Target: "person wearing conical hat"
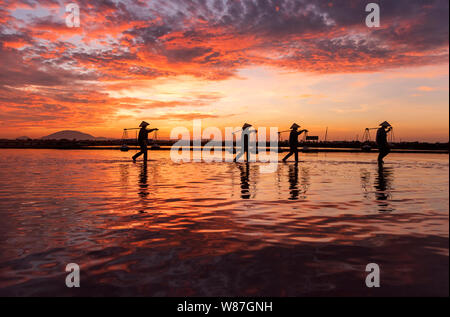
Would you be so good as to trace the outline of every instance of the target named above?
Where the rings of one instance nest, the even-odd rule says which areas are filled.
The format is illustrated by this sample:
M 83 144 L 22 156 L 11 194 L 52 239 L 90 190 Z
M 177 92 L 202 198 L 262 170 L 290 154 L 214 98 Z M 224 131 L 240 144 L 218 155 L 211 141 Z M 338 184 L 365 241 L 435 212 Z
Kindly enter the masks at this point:
M 381 165 L 385 162 L 383 160 L 390 152 L 390 147 L 387 140 L 387 133 L 388 133 L 392 130 L 392 126 L 386 121 L 385 121 L 380 124 L 380 128 L 377 131 L 376 138 L 376 142 L 379 149 L 378 164 Z
M 140 152 L 136 153 L 132 158 L 134 163 L 139 156 L 144 155 L 144 162 L 147 162 L 148 154 L 147 148 L 148 140 L 148 134 L 159 129 L 156 128 L 154 129 L 147 130 L 147 126 L 151 125 L 145 121 L 142 121 L 140 125 L 139 126 L 140 128 L 138 138 L 138 143 L 140 147 Z
M 251 124 L 245 123 L 242 127 L 242 132 L 241 137 L 243 140 L 241 139 L 241 144 L 242 144 L 241 148 L 240 153 L 235 156 L 234 162 L 237 162 L 242 156 L 242 155 L 246 154 L 246 161 L 249 162 L 249 152 L 249 134 L 252 133 L 256 133 L 256 130 L 251 130 L 249 129 L 253 126 Z
M 308 132 L 308 130 L 303 130 L 297 131 L 301 127 L 297 124 L 295 123 L 291 126 L 291 130 L 290 134 L 289 139 L 290 152 L 283 158 L 283 162 L 286 162 L 287 159 L 294 154 L 295 154 L 295 161 L 298 162 L 298 136 L 305 132 Z
M 247 123 L 244 123 L 243 128 L 242 126 L 242 130 L 245 130 L 251 127 L 252 127 L 252 125 Z

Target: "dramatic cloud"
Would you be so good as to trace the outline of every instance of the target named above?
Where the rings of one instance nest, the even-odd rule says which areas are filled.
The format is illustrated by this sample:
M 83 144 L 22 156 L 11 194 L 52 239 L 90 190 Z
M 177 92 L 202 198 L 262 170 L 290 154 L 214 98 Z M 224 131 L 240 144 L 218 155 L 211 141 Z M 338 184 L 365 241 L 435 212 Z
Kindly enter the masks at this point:
M 131 102 L 111 95 L 111 88 L 120 80 L 120 90 L 135 86 L 141 81 L 188 76 L 209 81 L 215 81 L 233 78 L 241 68 L 258 65 L 303 72 L 329 73 L 368 72 L 382 71 L 389 68 L 439 64 L 448 62 L 448 16 L 449 0 L 380 0 L 381 28 L 367 28 L 365 22 L 367 1 L 347 0 L 246 0 L 98 1 L 76 0 L 80 8 L 81 28 L 68 28 L 65 23 L 65 1 L 49 0 L 41 1 L 23 0 L 18 1 L 0 1 L 0 110 L 0 122 L 18 126 L 36 124 L 53 127 L 62 122 L 98 124 L 126 109 L 176 108 L 192 105 L 192 100 L 158 100 L 138 98 Z M 217 99 L 199 98 L 195 104 L 200 107 L 212 103 Z M 189 113 L 177 118 L 190 118 Z

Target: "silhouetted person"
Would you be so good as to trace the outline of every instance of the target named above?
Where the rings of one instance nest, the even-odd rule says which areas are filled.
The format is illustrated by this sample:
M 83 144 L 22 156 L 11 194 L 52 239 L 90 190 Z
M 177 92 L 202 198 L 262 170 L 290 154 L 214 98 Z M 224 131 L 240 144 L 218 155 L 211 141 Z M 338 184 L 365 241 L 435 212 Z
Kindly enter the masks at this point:
M 138 138 L 138 143 L 140 147 L 140 152 L 136 153 L 132 158 L 135 163 L 137 161 L 136 160 L 139 156 L 144 155 L 144 162 L 147 162 L 148 154 L 147 146 L 148 142 L 148 134 L 154 131 L 156 131 L 159 129 L 153 129 L 147 130 L 147 126 L 150 124 L 144 121 L 140 124 L 140 128 Z
M 249 175 L 249 162 L 245 162 L 245 167 L 241 165 L 239 165 L 240 172 L 241 186 L 241 198 L 244 199 L 248 199 L 250 198 L 250 194 Z
M 295 162 L 295 164 L 289 166 L 289 180 L 290 200 L 297 200 L 299 195 L 299 191 L 298 182 L 299 184 L 298 177 L 299 171 L 298 166 L 298 162 Z
M 380 165 L 384 163 L 383 158 L 387 156 L 390 152 L 390 147 L 387 140 L 387 133 L 391 131 L 392 130 L 392 126 L 386 121 L 382 123 L 381 122 L 380 127 L 377 131 L 376 140 L 377 145 L 379 149 L 378 164 L 381 164 Z
M 298 136 L 305 132 L 309 132 L 307 130 L 303 130 L 297 131 L 301 127 L 295 123 L 291 126 L 291 130 L 290 134 L 289 139 L 290 152 L 283 158 L 283 162 L 286 162 L 287 159 L 294 154 L 295 154 L 295 161 L 298 162 Z
M 253 126 L 251 124 L 245 123 L 242 128 L 241 141 L 241 148 L 239 154 L 237 154 L 233 162 L 237 162 L 242 156 L 242 155 L 246 154 L 246 162 L 249 162 L 250 155 L 249 148 L 249 134 L 252 133 L 256 133 L 256 131 L 248 129 Z

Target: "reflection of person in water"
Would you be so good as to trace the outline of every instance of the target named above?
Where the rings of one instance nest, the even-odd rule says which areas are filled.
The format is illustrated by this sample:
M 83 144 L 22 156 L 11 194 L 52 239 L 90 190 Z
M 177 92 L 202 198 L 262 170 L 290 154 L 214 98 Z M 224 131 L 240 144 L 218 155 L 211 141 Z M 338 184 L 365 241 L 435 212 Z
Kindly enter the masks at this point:
M 297 200 L 299 195 L 298 180 L 298 172 L 299 174 L 298 166 L 298 162 L 293 163 L 295 164 L 289 166 L 289 180 L 290 200 Z
M 290 195 L 289 200 L 306 199 L 306 194 L 308 190 L 310 183 L 309 171 L 308 168 L 302 168 L 300 182 L 299 181 L 299 173 L 298 162 L 293 163 L 295 164 L 289 166 L 289 185 Z
M 385 167 L 379 164 L 378 169 L 378 173 L 374 183 L 375 191 L 375 197 L 378 202 L 379 207 L 381 212 L 388 212 L 393 211 L 393 209 L 388 201 L 391 200 L 392 178 L 393 178 L 392 169 L 393 168 Z
M 147 165 L 145 161 L 142 165 L 141 170 L 139 176 L 139 190 L 138 194 L 141 198 L 142 204 L 142 208 L 139 212 L 143 213 L 147 207 L 147 198 L 149 194 L 148 187 L 148 178 Z
M 250 194 L 249 175 L 249 164 L 247 161 L 245 164 L 241 165 L 238 166 L 240 170 L 241 188 L 241 198 L 244 199 L 248 199 L 250 198 Z

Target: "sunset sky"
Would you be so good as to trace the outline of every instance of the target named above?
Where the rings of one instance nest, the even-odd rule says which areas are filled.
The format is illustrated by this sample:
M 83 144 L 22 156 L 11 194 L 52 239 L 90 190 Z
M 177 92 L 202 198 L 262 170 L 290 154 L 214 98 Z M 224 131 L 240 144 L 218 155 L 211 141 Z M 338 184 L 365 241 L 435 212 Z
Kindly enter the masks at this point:
M 330 139 L 338 140 L 362 137 L 364 127 L 375 127 L 386 119 L 394 125 L 396 138 L 408 141 L 449 141 L 449 89 L 449 0 L 404 0 L 362 1 L 253 0 L 91 1 L 24 0 L 0 1 L 0 138 L 39 137 L 62 130 L 70 129 L 106 137 L 121 137 L 123 128 L 136 127 L 143 119 L 161 129 L 160 137 L 168 137 L 172 128 L 180 126 L 192 128 L 192 119 L 202 119 L 203 126 L 236 127 L 248 122 L 257 127 L 277 126 L 284 131 L 295 121 L 310 130 L 309 134 L 323 136 L 328 126 Z M 365 5 L 373 1 L 380 5 L 381 28 L 368 28 L 365 23 Z M 79 4 L 81 24 L 79 28 L 69 28 L 66 23 L 65 5 L 71 2 Z

